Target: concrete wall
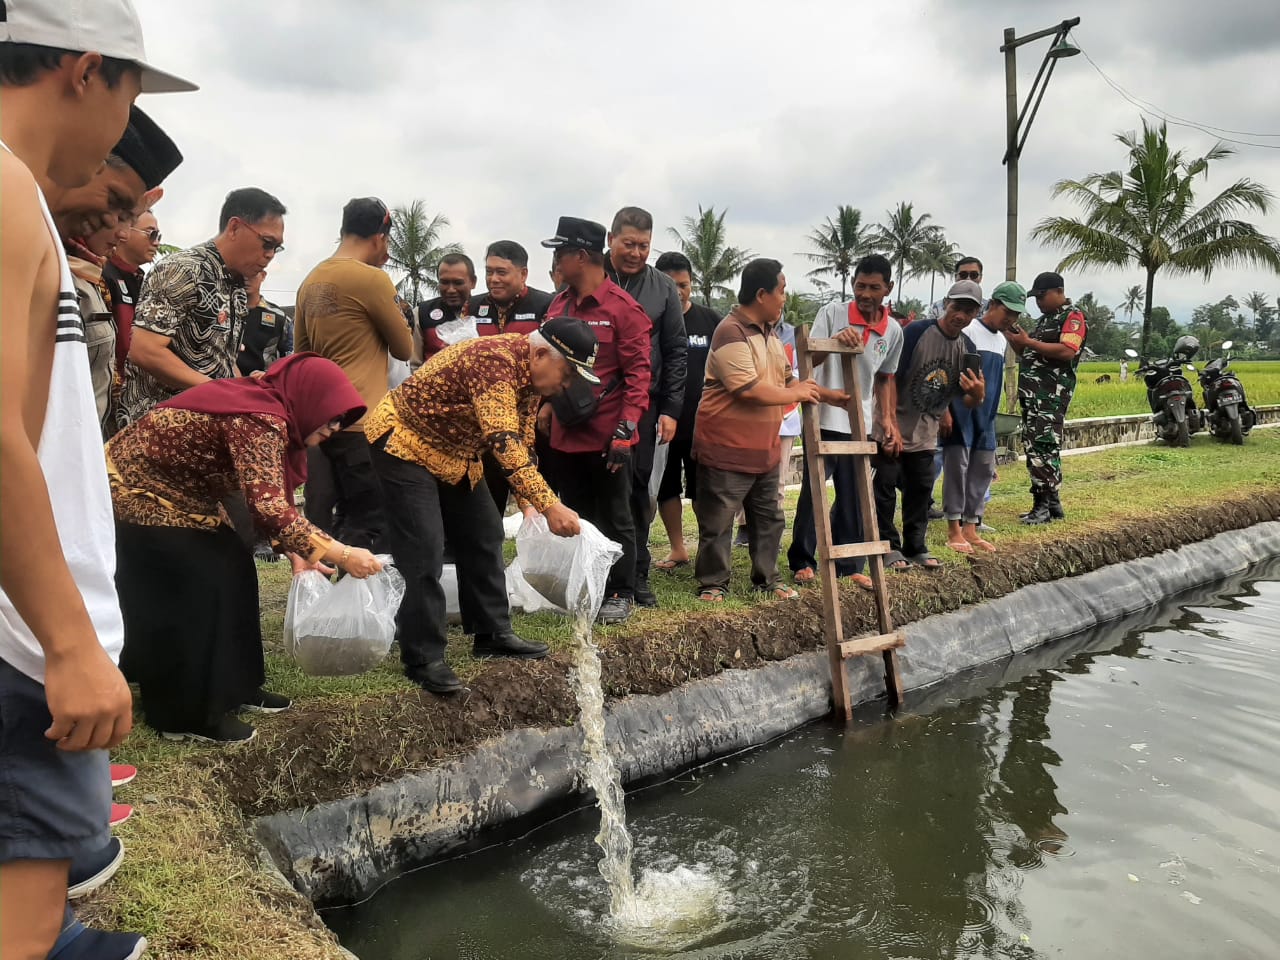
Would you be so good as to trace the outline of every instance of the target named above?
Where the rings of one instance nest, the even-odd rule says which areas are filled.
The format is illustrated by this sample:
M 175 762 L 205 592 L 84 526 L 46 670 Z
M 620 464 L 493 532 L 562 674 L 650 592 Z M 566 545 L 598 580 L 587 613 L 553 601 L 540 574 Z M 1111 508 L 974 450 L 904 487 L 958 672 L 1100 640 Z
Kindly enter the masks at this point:
M 547 730 L 521 729 L 486 742 L 461 760 L 402 778 L 363 795 L 261 818 L 254 825 L 256 836 L 294 887 L 320 906 L 360 901 L 399 873 L 461 848 L 489 830 L 589 800 L 579 775 L 581 733 L 577 726 Z M 1244 570 L 1251 564 L 1280 554 L 1280 522 L 1268 522 L 1155 556 L 1106 567 L 1083 576 L 1027 587 L 1005 597 L 906 626 L 907 644 L 898 655 L 908 691 L 934 684 L 952 675 L 1141 610 L 1175 594 Z M 657 696 L 634 696 L 608 705 L 607 736 L 626 782 L 665 775 L 766 741 L 830 712 L 830 686 L 825 653 L 810 653 L 752 670 L 731 670 Z M 883 696 L 882 666 L 878 657 L 862 657 L 846 664 L 855 703 Z

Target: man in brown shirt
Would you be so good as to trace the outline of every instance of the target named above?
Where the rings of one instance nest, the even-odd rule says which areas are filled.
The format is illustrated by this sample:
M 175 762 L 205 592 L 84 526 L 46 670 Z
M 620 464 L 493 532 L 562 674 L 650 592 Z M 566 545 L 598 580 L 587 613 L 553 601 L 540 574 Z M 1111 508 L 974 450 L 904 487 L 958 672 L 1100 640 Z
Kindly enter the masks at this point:
M 523 640 L 512 631 L 503 565 L 501 516 L 484 480 L 483 454 L 492 454 L 525 512 L 542 512 L 552 533 L 572 537 L 580 532 L 578 515 L 557 499 L 530 456 L 540 398 L 560 392 L 574 376 L 595 384 L 596 336 L 585 322 L 570 318 L 549 319 L 538 332 L 469 339 L 437 353 L 365 418 L 365 433 L 372 445 L 372 460 L 385 500 L 391 551 L 406 582 L 406 592 L 397 615 L 398 637 L 406 675 L 428 691 L 442 695 L 462 689 L 462 683 L 445 661 L 447 630 L 445 598 L 441 582 L 445 538 L 466 548 L 455 551 L 464 629 L 474 634 L 473 656 L 531 659 L 546 656 L 547 645 Z
M 388 392 L 388 355 L 407 361 L 412 354 L 412 336 L 390 277 L 381 269 L 389 259 L 388 238 L 391 227 L 390 210 L 377 198 L 357 198 L 344 207 L 340 245 L 333 256 L 317 265 L 305 279 L 296 296 L 295 352 L 313 351 L 338 364 L 352 381 L 370 411 L 374 409 Z M 385 518 L 362 424 L 357 423 L 309 453 L 308 520 L 344 542 L 381 553 Z
M 792 377 L 792 368 L 775 330 L 785 303 L 786 279 L 778 260 L 756 259 L 744 268 L 737 306 L 715 329 L 707 362 L 704 388 L 694 427 L 693 455 L 698 464 L 695 510 L 699 526 L 699 545 L 695 568 L 701 601 L 722 602 L 727 594 L 731 576 L 733 520 L 739 508 L 745 508 L 754 587 L 786 600 L 798 594 L 782 584 L 777 562 L 785 523 L 778 496 L 781 425 L 785 408 L 799 402 L 847 403 L 847 396 Z

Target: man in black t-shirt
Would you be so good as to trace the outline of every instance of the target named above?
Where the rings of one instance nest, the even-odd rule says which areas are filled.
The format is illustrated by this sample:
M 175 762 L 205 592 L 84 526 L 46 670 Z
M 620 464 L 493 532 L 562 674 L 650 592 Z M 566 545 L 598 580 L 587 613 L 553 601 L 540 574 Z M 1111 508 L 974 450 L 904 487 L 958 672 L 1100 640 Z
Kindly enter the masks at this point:
M 450 344 L 439 336 L 436 329 L 445 324 L 472 316 L 470 308 L 477 278 L 473 261 L 464 253 L 456 252 L 443 256 L 437 267 L 437 285 L 440 295 L 416 306 L 412 322 L 414 350 L 410 365 L 415 371 L 430 358 Z
M 683 538 L 682 471 L 683 475 L 683 494 L 692 500 L 696 498 L 696 464 L 692 457 L 692 444 L 695 419 L 702 393 L 712 334 L 721 319 L 717 313 L 707 307 L 692 302 L 692 264 L 682 253 L 666 252 L 657 260 L 656 269 L 668 275 L 675 283 L 684 313 L 684 321 L 687 337 L 687 371 L 682 410 L 675 434 L 670 443 L 666 468 L 658 492 L 658 506 L 671 546 L 668 558 L 653 565 L 658 569 L 670 570 L 689 562 L 689 554 Z
M 284 311 L 261 297 L 261 288 L 267 274 L 263 271 L 246 281 L 246 290 L 248 297 L 248 307 L 237 356 L 237 367 L 241 375 L 247 376 L 255 372 L 264 371 L 273 363 L 289 352 L 286 348 L 286 338 L 288 331 L 288 318 Z

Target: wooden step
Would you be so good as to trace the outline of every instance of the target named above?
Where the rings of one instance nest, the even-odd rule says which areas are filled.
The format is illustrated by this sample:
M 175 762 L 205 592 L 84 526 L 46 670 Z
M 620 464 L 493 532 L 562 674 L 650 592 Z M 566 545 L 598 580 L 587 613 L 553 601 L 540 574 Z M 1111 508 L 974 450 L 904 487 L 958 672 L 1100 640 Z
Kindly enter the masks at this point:
M 864 350 L 863 345 L 849 346 L 836 339 L 827 339 L 818 338 L 807 340 L 807 350 L 810 355 L 846 354 L 857 355 L 862 354 Z
M 876 455 L 878 446 L 875 442 L 865 441 L 820 441 L 818 445 L 818 456 L 827 456 Z
M 840 646 L 841 656 L 846 659 L 856 656 L 879 653 L 904 646 L 906 642 L 905 634 L 901 631 L 896 631 L 890 634 L 860 638 L 843 642 Z
M 832 545 L 826 559 L 834 560 L 861 558 L 886 555 L 892 550 L 888 541 L 874 541 L 864 543 Z

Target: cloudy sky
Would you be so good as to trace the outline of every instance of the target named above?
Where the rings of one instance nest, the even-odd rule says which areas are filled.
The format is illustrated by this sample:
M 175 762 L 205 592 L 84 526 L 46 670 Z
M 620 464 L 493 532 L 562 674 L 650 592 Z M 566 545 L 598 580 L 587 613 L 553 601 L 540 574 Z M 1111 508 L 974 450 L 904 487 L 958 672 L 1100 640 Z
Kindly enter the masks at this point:
M 543 251 L 534 249 L 563 213 L 607 221 L 619 206 L 637 203 L 656 215 L 655 248 L 671 247 L 665 230 L 702 205 L 727 208 L 731 242 L 782 260 L 795 287 L 805 288 L 804 236 L 844 202 L 875 222 L 902 199 L 931 214 L 960 248 L 984 258 L 989 282 L 1002 276 L 1005 218 L 1003 27 L 1028 33 L 1080 15 L 1074 39 L 1115 82 L 1174 115 L 1231 130 L 1280 135 L 1279 39 L 1274 0 L 1132 0 L 908 0 L 872 4 L 856 0 L 696 0 L 590 4 L 560 0 L 273 0 L 137 0 L 151 59 L 202 84 L 198 94 L 144 97 L 141 104 L 173 135 L 187 156 L 157 210 L 167 241 L 186 245 L 212 236 L 222 196 L 232 188 L 253 184 L 277 193 L 290 209 L 285 246 L 266 284 L 272 299 L 287 304 L 309 268 L 331 252 L 346 199 L 373 194 L 396 206 L 418 198 L 453 222 L 445 236 L 478 257 L 491 239 L 516 238 L 534 253 L 534 282 L 544 280 Z M 1113 134 L 1140 126 L 1141 118 L 1080 55 L 1059 64 L 1022 160 L 1020 271 L 1024 284 L 1058 259 L 1026 238 L 1031 225 L 1047 214 L 1073 212 L 1048 194 L 1054 180 L 1118 167 L 1123 154 Z M 1194 304 L 1256 289 L 1280 295 L 1280 278 L 1240 269 L 1201 278 L 1158 279 L 1156 299 L 1184 318 Z M 1280 189 L 1280 150 L 1243 146 L 1210 172 L 1203 197 L 1244 176 Z M 1086 291 L 1114 306 L 1138 273 L 1068 276 L 1068 294 Z M 1020 50 L 1019 94 L 1028 88 L 1047 41 Z M 1214 140 L 1198 130 L 1170 127 L 1177 146 L 1200 156 Z M 905 295 L 928 297 L 928 280 L 908 280 Z M 1280 235 L 1280 213 L 1261 222 L 1268 233 Z

